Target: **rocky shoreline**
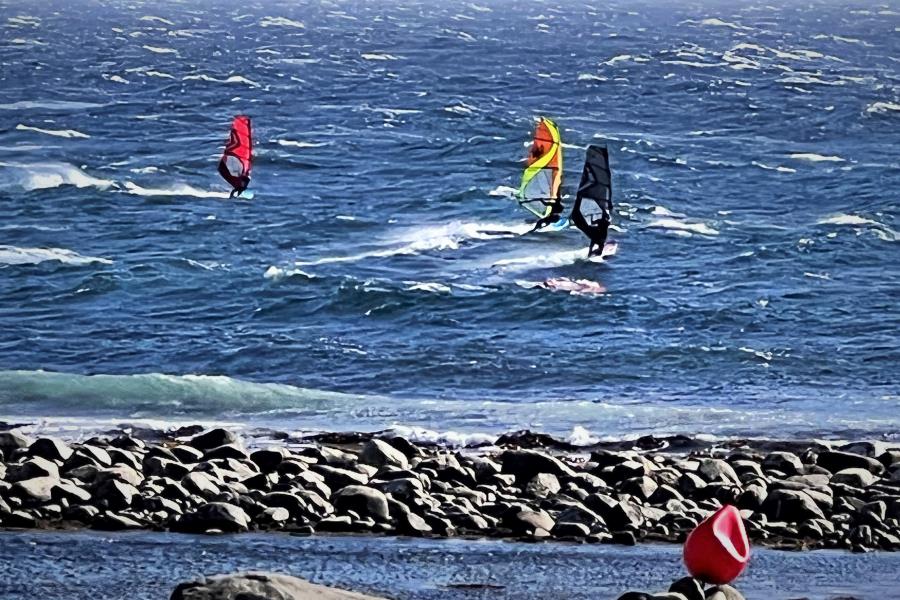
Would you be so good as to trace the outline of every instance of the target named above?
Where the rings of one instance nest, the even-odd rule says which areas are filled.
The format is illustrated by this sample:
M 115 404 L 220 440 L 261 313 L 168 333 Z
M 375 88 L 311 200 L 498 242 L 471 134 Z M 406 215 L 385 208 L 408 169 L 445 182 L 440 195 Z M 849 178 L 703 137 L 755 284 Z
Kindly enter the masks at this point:
M 246 449 L 241 438 L 228 430 L 182 431 L 148 440 L 119 433 L 70 444 L 54 438 L 31 439 L 14 430 L 0 432 L 0 528 L 91 528 L 101 530 L 144 529 L 196 533 L 283 531 L 300 535 L 339 533 L 445 537 L 454 535 L 544 541 L 632 544 L 648 541 L 680 543 L 699 522 L 725 503 L 740 507 L 752 544 L 785 549 L 833 548 L 857 551 L 900 550 L 900 448 L 881 449 L 869 441 L 838 445 L 820 442 L 704 442 L 687 438 L 646 438 L 582 448 L 526 431 L 500 437 L 493 446 L 457 449 L 414 443 L 402 437 L 374 434 L 326 434 L 291 440 L 270 448 Z

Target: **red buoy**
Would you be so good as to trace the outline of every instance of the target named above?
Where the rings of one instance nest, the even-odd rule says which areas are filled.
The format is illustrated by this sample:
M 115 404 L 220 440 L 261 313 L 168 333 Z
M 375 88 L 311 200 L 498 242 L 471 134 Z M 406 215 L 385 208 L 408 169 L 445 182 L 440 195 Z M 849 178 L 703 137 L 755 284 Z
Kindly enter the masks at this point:
M 738 509 L 730 505 L 725 505 L 698 525 L 689 535 L 684 544 L 683 552 L 685 565 L 692 577 L 711 584 L 726 584 L 732 581 L 742 572 L 749 560 L 750 550 L 748 538 Z

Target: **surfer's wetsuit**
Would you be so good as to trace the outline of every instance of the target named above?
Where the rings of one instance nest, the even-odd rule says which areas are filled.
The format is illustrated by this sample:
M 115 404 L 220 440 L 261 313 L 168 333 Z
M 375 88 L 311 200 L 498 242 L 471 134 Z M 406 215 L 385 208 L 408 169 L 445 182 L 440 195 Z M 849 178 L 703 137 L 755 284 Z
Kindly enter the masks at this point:
M 577 207 L 572 213 L 572 219 L 577 228 L 583 232 L 589 237 L 590 241 L 588 257 L 602 254 L 607 237 L 610 220 L 609 214 L 604 211 L 603 216 L 589 225 Z
M 561 200 L 555 200 L 551 205 L 551 210 L 548 215 L 539 219 L 535 224 L 532 231 L 534 231 L 555 223 L 561 219 L 563 207 Z

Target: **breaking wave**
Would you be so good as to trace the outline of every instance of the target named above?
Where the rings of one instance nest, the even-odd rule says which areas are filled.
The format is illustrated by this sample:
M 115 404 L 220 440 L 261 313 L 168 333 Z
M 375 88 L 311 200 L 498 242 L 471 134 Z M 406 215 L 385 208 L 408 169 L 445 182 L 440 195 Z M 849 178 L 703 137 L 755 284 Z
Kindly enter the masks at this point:
M 24 131 L 29 131 L 57 137 L 70 138 L 82 138 L 86 139 L 91 137 L 90 136 L 75 130 L 52 130 L 29 126 L 22 124 L 18 124 L 15 130 Z
M 71 250 L 59 248 L 24 248 L 1 245 L 0 250 L 0 265 L 24 265 L 37 264 L 49 261 L 54 261 L 77 266 L 82 266 L 94 263 L 107 264 L 114 264 L 108 259 L 81 255 Z
M 201 198 L 212 198 L 229 199 L 229 193 L 220 191 L 206 190 L 199 189 L 187 184 L 180 183 L 174 184 L 164 188 L 145 188 L 127 180 L 123 185 L 127 192 L 134 195 L 151 197 L 154 196 L 189 196 Z
M 389 239 L 385 240 L 387 247 L 351 255 L 323 257 L 307 261 L 298 261 L 293 264 L 300 267 L 340 263 L 356 262 L 371 258 L 383 258 L 401 255 L 408 255 L 435 250 L 455 250 L 459 248 L 460 243 L 469 240 L 486 240 L 524 234 L 532 228 L 529 224 L 508 224 L 484 222 L 460 222 L 456 221 L 443 225 L 425 225 Z
M 0 170 L 5 171 L 4 177 L 6 181 L 27 191 L 55 188 L 64 185 L 72 185 L 79 188 L 90 187 L 107 188 L 114 185 L 113 181 L 93 177 L 71 164 L 58 162 L 49 162 L 28 164 L 0 162 Z
M 703 223 L 694 223 L 671 218 L 663 218 L 661 219 L 654 219 L 647 224 L 647 228 L 659 228 L 683 234 L 697 234 L 711 236 L 719 235 L 719 231 Z

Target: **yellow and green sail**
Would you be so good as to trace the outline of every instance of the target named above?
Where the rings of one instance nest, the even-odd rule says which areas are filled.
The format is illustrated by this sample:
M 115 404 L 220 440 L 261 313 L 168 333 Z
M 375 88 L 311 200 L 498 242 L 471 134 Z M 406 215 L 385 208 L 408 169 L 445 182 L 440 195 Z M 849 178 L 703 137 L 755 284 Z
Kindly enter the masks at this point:
M 562 175 L 562 150 L 559 129 L 552 120 L 542 117 L 535 128 L 533 140 L 527 159 L 527 163 L 517 195 L 519 204 L 540 218 L 550 214 L 552 203 L 559 201 Z

